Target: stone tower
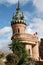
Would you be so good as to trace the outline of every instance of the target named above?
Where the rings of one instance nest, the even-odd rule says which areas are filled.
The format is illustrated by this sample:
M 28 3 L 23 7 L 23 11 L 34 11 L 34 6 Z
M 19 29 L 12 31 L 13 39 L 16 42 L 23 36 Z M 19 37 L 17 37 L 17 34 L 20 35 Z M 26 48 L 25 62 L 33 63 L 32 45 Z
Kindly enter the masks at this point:
M 24 17 L 23 12 L 21 12 L 21 10 L 20 5 L 18 0 L 18 6 L 16 10 L 16 13 L 17 14 L 13 15 L 11 23 L 13 34 L 11 39 L 13 40 L 14 39 L 18 39 L 24 44 L 27 51 L 27 53 L 29 53 L 31 58 L 36 59 L 34 60 L 38 60 L 39 56 L 39 47 L 37 46 L 39 46 L 38 42 L 39 44 L 37 34 L 36 32 L 34 35 L 25 33 L 26 23 Z
M 11 24 L 13 32 L 13 34 L 20 33 L 24 33 L 25 31 L 26 25 L 26 21 L 25 23 L 23 12 L 21 12 L 19 1 L 18 2 L 18 6 L 16 10 L 16 14 L 17 15 L 13 16 Z

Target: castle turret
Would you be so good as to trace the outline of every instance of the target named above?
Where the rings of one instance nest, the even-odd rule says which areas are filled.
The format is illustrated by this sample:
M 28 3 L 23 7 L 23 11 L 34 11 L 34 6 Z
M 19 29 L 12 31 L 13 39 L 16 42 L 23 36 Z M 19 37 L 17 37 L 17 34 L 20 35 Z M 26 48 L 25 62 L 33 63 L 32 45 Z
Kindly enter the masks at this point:
M 25 23 L 23 12 L 21 12 L 20 4 L 18 0 L 18 7 L 17 7 L 15 16 L 13 15 L 11 23 L 12 28 L 13 32 L 13 34 L 20 33 L 24 33 L 26 26 L 26 21 Z
M 20 5 L 18 0 L 18 6 L 16 10 L 16 14 L 14 15 L 13 15 L 11 23 L 13 34 L 11 39 L 14 40 L 12 39 L 17 39 L 21 41 L 25 46 L 27 53 L 31 55 L 29 56 L 34 59 L 37 59 L 38 61 L 39 55 L 39 47 L 38 49 L 39 45 L 38 47 L 39 43 L 38 42 L 37 31 L 34 35 L 25 33 L 26 23 L 24 17 L 23 12 L 21 12 L 21 10 Z

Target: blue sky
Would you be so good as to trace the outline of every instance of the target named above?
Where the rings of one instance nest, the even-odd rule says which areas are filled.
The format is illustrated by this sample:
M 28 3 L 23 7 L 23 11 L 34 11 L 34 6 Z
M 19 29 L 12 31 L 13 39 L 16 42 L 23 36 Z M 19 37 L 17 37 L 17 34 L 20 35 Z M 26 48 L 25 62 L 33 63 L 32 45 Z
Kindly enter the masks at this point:
M 28 25 L 27 26 L 25 32 L 31 34 L 29 33 L 34 34 L 36 32 L 38 32 L 38 37 L 40 38 L 38 39 L 43 38 L 43 0 L 20 0 L 21 11 L 24 13 L 24 16 Z M 11 27 L 11 22 L 13 14 L 14 11 L 14 15 L 16 13 L 16 9 L 18 4 L 18 0 L 0 0 L 0 50 L 8 50 L 8 44 L 11 43 L 12 30 Z

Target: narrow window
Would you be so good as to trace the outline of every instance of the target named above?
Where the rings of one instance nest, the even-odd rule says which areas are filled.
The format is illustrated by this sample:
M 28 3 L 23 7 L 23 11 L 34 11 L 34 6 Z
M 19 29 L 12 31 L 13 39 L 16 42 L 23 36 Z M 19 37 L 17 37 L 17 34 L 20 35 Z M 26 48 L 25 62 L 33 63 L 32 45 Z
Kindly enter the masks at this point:
M 18 32 L 19 34 L 20 30 L 18 27 Z
M 30 56 L 30 49 L 28 51 Z

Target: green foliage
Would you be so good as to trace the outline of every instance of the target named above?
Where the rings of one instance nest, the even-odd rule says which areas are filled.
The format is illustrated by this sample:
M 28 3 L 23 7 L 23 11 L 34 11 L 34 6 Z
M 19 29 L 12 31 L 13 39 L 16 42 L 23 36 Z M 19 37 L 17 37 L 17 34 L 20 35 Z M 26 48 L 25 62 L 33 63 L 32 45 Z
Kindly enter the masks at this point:
M 0 56 L 0 58 L 4 57 L 4 53 L 1 53 Z
M 23 43 L 16 39 L 17 40 L 13 40 L 11 44 L 10 43 L 9 47 L 13 52 L 13 54 L 7 56 L 7 65 L 34 65 L 29 59 L 29 55 L 28 57 L 27 53 L 25 49 L 25 45 Z M 16 55 L 16 56 L 15 57 L 15 55 Z M 15 60 L 16 60 L 16 61 L 15 62 Z
M 18 56 L 14 54 L 8 54 L 6 58 L 7 60 L 6 64 L 8 65 L 11 64 L 9 65 L 15 64 L 16 65 L 18 62 Z
M 19 56 L 24 55 L 25 51 L 25 45 L 24 47 L 23 43 L 16 39 L 17 40 L 13 40 L 11 44 L 10 43 L 9 47 L 13 52 L 14 53 L 18 55 Z

